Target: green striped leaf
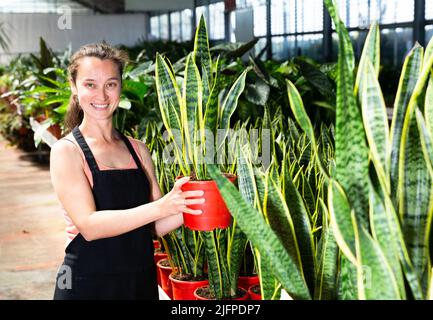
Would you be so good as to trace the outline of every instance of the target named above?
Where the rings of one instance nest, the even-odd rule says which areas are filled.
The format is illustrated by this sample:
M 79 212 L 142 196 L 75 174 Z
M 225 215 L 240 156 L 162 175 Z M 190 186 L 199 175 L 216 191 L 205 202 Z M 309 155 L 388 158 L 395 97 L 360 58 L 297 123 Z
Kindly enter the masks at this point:
M 301 97 L 298 90 L 295 86 L 290 80 L 286 80 L 287 88 L 288 95 L 291 108 L 296 120 L 302 129 L 306 134 L 310 140 L 312 144 L 314 150 L 314 154 L 322 172 L 325 176 L 329 175 L 321 159 L 318 151 L 318 147 L 315 136 L 313 127 L 309 118 L 307 114 Z M 297 134 L 297 130 L 295 126 L 294 128 L 296 129 L 295 134 Z M 289 120 L 289 127 L 291 123 Z
M 290 215 L 292 219 L 296 237 L 301 257 L 301 261 L 305 278 L 310 289 L 310 292 L 314 292 L 314 288 L 316 268 L 314 259 L 315 245 L 314 247 L 313 234 L 309 217 L 303 199 L 294 184 L 287 170 L 283 176 L 285 188 L 284 195 L 285 193 L 285 201 L 289 209 Z
M 432 183 L 432 179 L 429 173 L 422 148 L 420 135 L 418 130 L 416 118 L 410 114 L 412 108 L 408 108 L 402 132 L 402 136 L 400 153 L 399 184 L 399 195 L 400 205 L 399 210 L 402 221 L 402 228 L 405 240 L 407 244 L 409 254 L 414 267 L 419 276 L 426 274 L 429 270 L 429 255 L 427 238 L 428 220 Z M 425 294 L 427 283 L 425 277 L 421 279 L 423 290 Z
M 433 73 L 430 73 L 430 75 L 426 93 L 424 108 L 425 120 L 426 126 L 430 134 L 430 136 L 433 136 Z
M 355 83 L 355 97 L 361 91 L 363 79 L 365 72 L 366 62 L 369 61 L 373 66 L 375 78 L 377 79 L 379 74 L 380 64 L 380 31 L 377 23 L 373 23 L 370 27 L 368 34 L 365 41 L 363 50 L 358 67 L 357 77 Z
M 239 97 L 242 93 L 245 87 L 245 82 L 246 74 L 250 71 L 251 67 L 246 68 L 242 73 L 236 80 L 230 89 L 222 104 L 221 109 L 221 114 L 218 116 L 220 117 L 219 126 L 222 129 L 228 129 L 230 126 L 230 119 L 237 106 L 238 101 Z
M 230 236 L 228 240 L 228 262 L 231 292 L 236 294 L 237 286 L 237 281 L 240 271 L 243 259 L 244 251 L 248 240 L 246 236 L 240 228 L 235 219 L 232 226 L 230 230 L 231 232 Z
M 336 299 L 338 266 L 337 265 L 339 249 L 331 228 L 325 226 L 325 228 L 322 232 L 320 247 L 321 249 L 318 253 L 318 271 L 316 277 L 316 281 L 314 293 L 314 298 L 320 300 L 332 300 Z
M 355 212 L 357 221 L 361 225 L 368 227 L 368 150 L 365 139 L 365 135 L 361 115 L 354 92 L 354 86 L 353 71 L 354 59 L 353 50 L 347 30 L 337 15 L 337 10 L 334 1 L 328 0 L 324 1 L 336 26 L 339 40 L 338 70 L 337 83 L 336 133 L 335 138 L 335 155 L 337 167 L 336 177 L 348 196 L 349 201 Z
M 362 115 L 366 134 L 373 162 L 380 180 L 386 186 L 386 190 L 389 190 L 388 166 L 389 148 L 390 144 L 388 135 L 389 131 L 386 108 L 379 83 L 372 64 L 367 58 L 364 62 L 365 64 L 363 77 L 363 83 L 360 94 L 361 98 Z
M 215 235 L 213 231 L 203 231 L 201 233 L 205 246 L 205 250 L 207 259 L 209 284 L 211 295 L 217 299 L 223 298 L 223 276 L 222 272 L 220 259 L 217 241 Z
M 415 45 L 406 57 L 403 67 L 394 104 L 394 111 L 391 126 L 390 138 L 392 143 L 391 150 L 390 166 L 391 188 L 391 196 L 392 194 L 394 204 L 396 204 L 398 181 L 399 158 L 403 124 L 408 104 L 414 90 L 418 78 L 420 74 L 423 54 L 423 49 L 420 45 Z
M 359 235 L 356 231 L 357 237 L 358 277 L 358 285 L 359 297 L 360 299 L 375 300 L 394 300 L 401 299 L 398 286 L 395 279 L 393 272 L 386 258 L 377 242 L 373 239 L 365 229 L 361 226 L 359 229 Z
M 201 81 L 199 72 L 190 53 L 187 57 L 185 71 L 185 77 L 183 83 L 183 91 L 182 102 L 185 107 L 181 108 L 182 125 L 185 135 L 186 148 L 188 153 L 189 159 L 193 159 L 194 155 L 193 150 L 194 135 L 201 130 L 196 130 L 196 115 L 201 111 L 202 91 Z
M 184 163 L 184 159 L 181 155 L 182 151 L 180 143 L 176 138 L 179 134 L 175 135 L 176 131 L 179 133 L 182 127 L 181 112 L 182 100 L 179 89 L 174 76 L 168 64 L 160 54 L 157 53 L 155 71 L 155 80 L 159 105 L 161 115 L 165 128 L 174 139 L 174 143 L 175 153 L 183 174 L 188 175 L 189 173 L 186 168 L 187 167 Z
M 355 213 L 351 207 L 344 191 L 341 187 L 335 180 L 331 179 L 328 188 L 328 206 L 331 219 L 330 220 L 334 235 L 339 246 L 344 255 L 354 264 L 356 264 L 355 232 Z
M 432 180 L 433 178 L 433 144 L 430 132 L 428 129 L 423 116 L 420 110 L 417 107 L 416 112 L 416 119 L 420 136 L 421 143 L 424 156 L 426 164 L 430 173 Z
M 286 250 L 296 263 L 302 274 L 303 273 L 302 264 L 298 244 L 295 233 L 293 222 L 283 196 L 280 191 L 276 186 L 269 173 L 265 175 L 257 170 L 255 170 L 255 178 L 259 196 L 260 197 L 260 201 L 263 205 L 263 213 L 268 223 L 283 245 Z
M 217 183 L 220 192 L 231 213 L 252 243 L 269 262 L 272 266 L 272 270 L 275 276 L 289 294 L 296 299 L 310 299 L 311 297 L 304 279 L 295 262 L 286 251 L 276 235 L 265 221 L 262 215 L 244 200 L 234 185 L 227 179 L 223 177 L 217 168 L 213 165 L 209 165 L 208 171 L 213 180 Z
M 204 70 L 207 74 L 209 83 L 212 83 L 212 61 L 209 49 L 209 45 L 207 29 L 205 17 L 202 14 L 200 17 L 199 23 L 197 27 L 194 42 L 194 49 L 193 53 L 195 62 L 199 70 Z
M 384 205 L 371 184 L 370 189 L 370 218 L 373 237 L 377 242 L 381 249 L 392 270 L 400 297 L 404 299 L 406 298 L 403 275 L 399 261 L 398 248 L 399 245 L 398 240 L 395 235 L 395 230 L 391 230 L 388 219 L 389 210 L 388 212 Z

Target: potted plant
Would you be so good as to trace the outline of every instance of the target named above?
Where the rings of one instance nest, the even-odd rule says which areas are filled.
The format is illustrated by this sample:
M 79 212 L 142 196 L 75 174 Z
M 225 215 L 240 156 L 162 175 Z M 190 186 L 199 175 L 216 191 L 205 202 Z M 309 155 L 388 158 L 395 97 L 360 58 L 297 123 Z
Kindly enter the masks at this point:
M 354 57 L 348 32 L 339 18 L 333 1 L 326 0 L 325 3 L 335 24 L 339 39 L 336 118 L 335 138 L 335 157 L 321 150 L 321 141 L 307 114 L 300 94 L 293 83 L 287 81 L 287 90 L 291 108 L 298 124 L 307 136 L 311 156 L 309 161 L 325 182 L 317 207 L 321 209 L 321 223 L 320 230 L 313 228 L 306 233 L 302 227 L 294 228 L 296 244 L 305 246 L 307 237 L 313 237 L 314 269 L 313 287 L 309 283 L 304 262 L 285 249 L 289 242 L 280 237 L 280 231 L 269 218 L 269 212 L 249 203 L 231 183 L 222 177 L 216 167 L 209 166 L 208 170 L 216 182 L 232 214 L 258 251 L 258 259 L 271 266 L 275 278 L 288 293 L 296 299 L 431 299 L 433 284 L 431 268 L 430 235 L 432 220 L 432 204 L 433 154 L 432 142 L 433 86 L 431 71 L 433 63 L 433 40 L 430 41 L 425 52 L 418 44 L 410 51 L 405 60 L 395 101 L 393 118 L 390 128 L 378 78 L 380 63 L 379 29 L 373 25 L 367 38 L 357 72 L 354 74 Z M 267 202 L 259 201 L 268 211 L 279 198 L 287 217 L 298 225 L 300 212 L 308 213 L 307 197 L 293 188 L 304 179 L 301 171 L 297 173 L 297 164 L 288 159 L 286 168 L 277 166 L 263 174 L 254 170 L 247 159 L 252 157 L 246 152 L 247 166 L 237 168 L 239 179 L 248 179 L 251 190 L 260 199 L 260 189 L 265 191 Z M 283 169 L 286 173 L 283 180 L 278 179 Z
M 246 75 L 250 68 L 245 69 L 231 87 L 225 97 L 219 102 L 218 78 L 219 68 L 219 59 L 212 61 L 210 54 L 205 19 L 201 17 L 196 33 L 194 44 L 194 51 L 187 56 L 183 73 L 175 74 L 170 62 L 161 55 L 157 53 L 155 69 L 155 77 L 159 106 L 164 125 L 172 142 L 170 146 L 180 170 L 182 176 L 192 176 L 191 180 L 183 186 L 183 190 L 205 190 L 205 204 L 191 206 L 192 209 L 200 209 L 204 212 L 200 215 L 184 214 L 184 222 L 186 226 L 194 230 L 204 230 L 209 231 L 219 228 L 226 228 L 230 225 L 231 217 L 219 193 L 215 183 L 210 178 L 207 171 L 207 164 L 216 162 L 215 155 L 225 150 L 226 145 L 221 142 L 227 137 L 230 127 L 230 119 L 237 105 L 238 99 L 244 89 Z M 232 182 L 236 179 L 233 175 L 228 175 Z M 182 94 L 178 82 L 182 82 Z M 217 133 L 220 139 L 216 140 Z
M 194 300 L 194 292 L 197 287 L 203 286 L 208 284 L 207 274 L 205 268 L 206 268 L 203 242 L 198 232 L 182 226 L 164 237 L 163 240 L 164 245 L 169 255 L 173 269 L 169 277 L 171 283 L 174 300 Z

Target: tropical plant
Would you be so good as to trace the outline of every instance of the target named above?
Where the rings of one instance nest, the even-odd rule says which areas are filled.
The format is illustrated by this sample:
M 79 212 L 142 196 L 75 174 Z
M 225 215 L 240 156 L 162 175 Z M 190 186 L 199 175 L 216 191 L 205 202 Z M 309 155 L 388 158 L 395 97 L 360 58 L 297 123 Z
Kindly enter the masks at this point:
M 215 156 L 222 146 L 215 139 L 218 130 L 223 130 L 223 141 L 228 134 L 230 126 L 230 119 L 236 107 L 238 99 L 244 88 L 246 74 L 250 69 L 244 70 L 231 87 L 225 98 L 220 102 L 218 98 L 219 91 L 217 89 L 219 69 L 219 58 L 214 62 L 210 56 L 205 19 L 201 17 L 196 33 L 194 45 L 194 51 L 187 56 L 183 78 L 176 78 L 171 63 L 158 53 L 156 60 L 156 85 L 160 110 L 165 128 L 173 142 L 173 150 L 181 172 L 185 176 L 192 175 L 201 181 L 209 178 L 206 172 L 206 162 L 215 162 Z M 179 88 L 178 81 L 182 83 L 182 95 Z
M 261 221 L 257 213 L 224 178 L 218 175 L 216 168 L 209 168 L 234 216 L 258 250 L 273 267 L 274 275 L 282 285 L 293 297 L 300 298 L 384 299 L 431 298 L 432 278 L 431 272 L 430 235 L 432 216 L 432 202 L 431 165 L 432 153 L 431 134 L 432 82 L 430 73 L 433 62 L 433 40 L 427 47 L 425 54 L 420 46 L 416 45 L 406 57 L 394 106 L 394 117 L 389 130 L 386 112 L 378 79 L 379 63 L 379 31 L 377 25 L 373 24 L 366 41 L 356 77 L 353 76 L 354 66 L 354 57 L 347 30 L 339 18 L 335 4 L 327 0 L 326 5 L 334 21 L 339 38 L 335 147 L 335 168 L 327 166 L 319 149 L 315 131 L 306 112 L 300 95 L 294 84 L 288 81 L 287 88 L 291 107 L 298 123 L 309 139 L 315 162 L 325 180 L 327 188 L 327 203 L 321 203 L 327 223 L 322 225 L 320 264 L 316 270 L 316 285 L 313 297 L 306 273 L 302 274 L 304 263 L 295 268 L 296 259 L 283 253 L 281 246 L 288 245 L 289 241 L 276 241 L 276 234 Z M 243 171 L 238 165 L 238 173 L 241 178 Z M 271 252 L 277 255 L 277 259 L 271 259 Z M 289 275 L 285 274 L 286 269 L 292 271 Z

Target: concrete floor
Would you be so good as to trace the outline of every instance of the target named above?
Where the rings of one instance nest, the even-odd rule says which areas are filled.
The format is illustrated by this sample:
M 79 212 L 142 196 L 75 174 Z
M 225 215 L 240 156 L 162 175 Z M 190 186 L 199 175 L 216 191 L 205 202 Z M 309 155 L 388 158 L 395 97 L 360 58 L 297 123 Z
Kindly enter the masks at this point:
M 64 248 L 66 239 L 64 230 L 65 224 L 51 184 L 48 165 L 38 165 L 35 161 L 31 161 L 32 156 L 12 147 L 7 146 L 7 142 L 0 136 L 0 299 L 52 299 L 55 282 L 56 272 L 64 256 Z

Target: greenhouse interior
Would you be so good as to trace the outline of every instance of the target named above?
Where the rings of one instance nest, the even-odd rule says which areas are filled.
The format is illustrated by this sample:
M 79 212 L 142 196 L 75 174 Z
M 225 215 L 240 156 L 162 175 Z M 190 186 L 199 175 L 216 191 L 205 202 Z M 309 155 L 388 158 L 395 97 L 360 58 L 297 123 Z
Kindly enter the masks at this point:
M 0 9 L 0 300 L 433 300 L 433 294 L 433 32 L 433 1 L 425 0 L 73 0 L 1 0 Z

